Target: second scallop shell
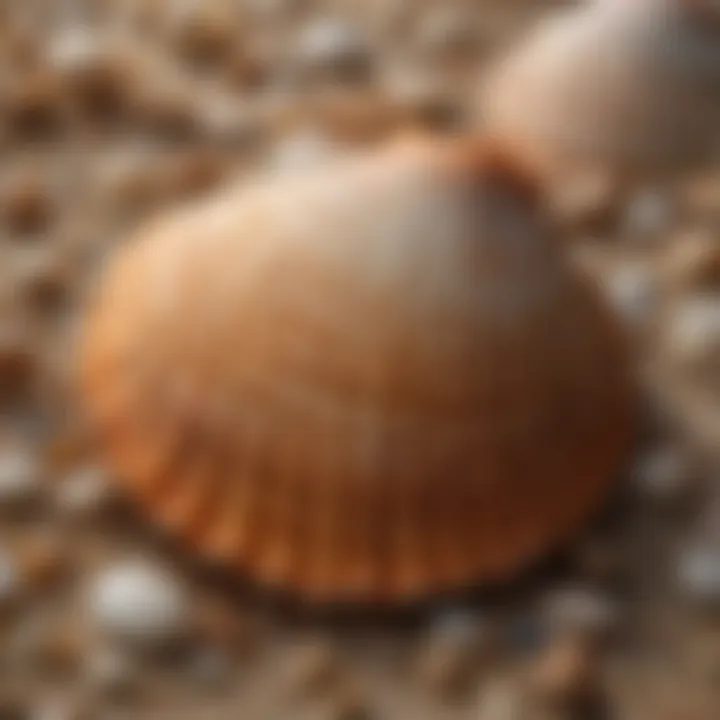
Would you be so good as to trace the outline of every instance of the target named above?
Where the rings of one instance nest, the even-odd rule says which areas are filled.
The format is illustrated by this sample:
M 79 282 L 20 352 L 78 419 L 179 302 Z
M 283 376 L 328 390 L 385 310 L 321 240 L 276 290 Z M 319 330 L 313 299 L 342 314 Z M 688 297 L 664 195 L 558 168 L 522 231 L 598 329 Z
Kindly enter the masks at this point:
M 263 178 L 186 208 L 148 228 L 111 267 L 89 321 L 83 359 L 83 389 L 89 411 L 117 474 L 154 520 L 189 541 L 196 549 L 265 584 L 317 601 L 405 601 L 506 578 L 579 529 L 609 491 L 629 442 L 631 405 L 622 341 L 593 288 L 567 267 L 530 182 L 495 149 L 417 141 L 310 171 Z

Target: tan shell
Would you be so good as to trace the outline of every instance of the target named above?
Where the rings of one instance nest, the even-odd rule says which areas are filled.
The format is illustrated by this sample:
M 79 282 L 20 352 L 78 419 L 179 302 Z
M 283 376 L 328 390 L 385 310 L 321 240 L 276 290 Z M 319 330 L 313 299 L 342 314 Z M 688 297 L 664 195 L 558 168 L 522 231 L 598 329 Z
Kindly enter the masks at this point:
M 710 24 L 707 17 L 717 12 L 707 0 L 598 0 L 550 16 L 491 70 L 483 87 L 480 109 L 491 132 L 504 136 L 545 170 L 562 174 L 569 169 L 598 170 L 643 181 L 655 175 L 690 170 L 709 159 L 712 148 L 717 144 L 720 82 L 720 27 Z
M 266 177 L 179 212 L 147 229 L 111 267 L 88 327 L 83 365 L 85 398 L 118 473 L 154 519 L 206 553 L 267 584 L 320 601 L 401 601 L 505 578 L 577 530 L 607 493 L 630 439 L 630 405 L 623 347 L 592 287 L 567 269 L 528 183 L 499 156 L 473 147 L 410 142 L 303 174 Z

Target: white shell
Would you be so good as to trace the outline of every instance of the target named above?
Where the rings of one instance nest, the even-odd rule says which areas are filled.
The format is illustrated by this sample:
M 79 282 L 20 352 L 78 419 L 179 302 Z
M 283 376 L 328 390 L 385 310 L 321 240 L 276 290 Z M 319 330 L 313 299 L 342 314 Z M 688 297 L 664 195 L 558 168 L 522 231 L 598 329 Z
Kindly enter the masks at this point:
M 559 13 L 537 26 L 533 33 L 492 71 L 482 99 L 486 121 L 492 131 L 511 140 L 551 172 L 594 168 L 645 176 L 677 171 L 706 161 L 711 147 L 716 143 L 720 101 L 720 34 L 687 9 L 691 5 L 674 0 L 637 0 L 625 2 L 600 2 Z

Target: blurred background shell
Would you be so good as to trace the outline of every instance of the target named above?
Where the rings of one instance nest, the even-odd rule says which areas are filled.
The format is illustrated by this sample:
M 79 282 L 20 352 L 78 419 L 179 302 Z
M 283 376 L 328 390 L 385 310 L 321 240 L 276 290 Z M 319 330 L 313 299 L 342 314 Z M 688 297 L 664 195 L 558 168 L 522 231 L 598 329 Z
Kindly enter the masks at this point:
M 637 181 L 684 172 L 710 160 L 717 141 L 720 77 L 720 47 L 717 22 L 709 22 L 717 12 L 712 3 L 671 0 L 640 0 L 632 2 L 601 0 L 556 12 L 540 22 L 490 69 L 482 91 L 481 112 L 492 131 L 506 136 L 526 152 L 545 170 L 562 174 L 569 170 L 600 171 Z
M 143 232 L 111 266 L 89 320 L 83 359 L 83 389 L 90 415 L 120 477 L 155 521 L 185 538 L 203 554 L 231 565 L 265 584 L 320 601 L 402 601 L 507 578 L 579 528 L 607 494 L 630 442 L 632 410 L 622 339 L 591 285 L 568 269 L 530 182 L 496 150 L 437 142 L 407 141 L 362 157 L 339 160 L 305 173 L 267 174 L 161 219 Z

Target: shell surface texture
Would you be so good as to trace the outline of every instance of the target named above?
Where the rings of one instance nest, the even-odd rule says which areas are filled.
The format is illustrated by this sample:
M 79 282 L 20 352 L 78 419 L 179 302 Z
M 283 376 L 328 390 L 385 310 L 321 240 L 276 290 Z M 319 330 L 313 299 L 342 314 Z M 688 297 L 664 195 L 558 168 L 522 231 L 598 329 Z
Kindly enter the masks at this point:
M 117 475 L 151 518 L 201 553 L 264 585 L 316 603 L 403 603 L 506 579 L 580 529 L 611 488 L 632 437 L 632 405 L 623 340 L 590 282 L 569 270 L 531 181 L 497 149 L 414 139 L 297 174 L 268 175 L 182 209 L 156 222 L 125 248 L 110 267 L 88 319 L 82 354 L 82 390 L 91 421 Z
M 561 173 L 571 167 L 598 167 L 639 179 L 693 170 L 707 161 L 717 144 L 720 106 L 720 13 L 716 4 L 705 0 L 599 0 L 569 10 L 557 11 L 542 22 L 527 37 L 498 61 L 481 87 L 480 111 L 491 131 L 508 137 L 521 151 L 532 155 L 540 168 Z

